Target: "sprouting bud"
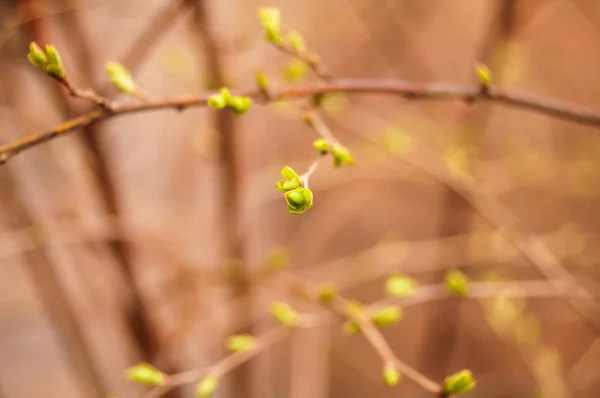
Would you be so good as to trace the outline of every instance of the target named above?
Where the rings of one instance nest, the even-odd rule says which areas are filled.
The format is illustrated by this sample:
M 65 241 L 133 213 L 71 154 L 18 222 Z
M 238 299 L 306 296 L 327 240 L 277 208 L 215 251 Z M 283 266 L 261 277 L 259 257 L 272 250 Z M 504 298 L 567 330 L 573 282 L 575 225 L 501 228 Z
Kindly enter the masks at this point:
M 325 284 L 320 287 L 319 292 L 319 298 L 322 303 L 328 303 L 332 302 L 334 298 L 336 293 L 336 289 L 334 285 L 330 284 Z
M 339 167 L 343 164 L 350 165 L 354 165 L 354 158 L 351 152 L 341 144 L 337 143 L 332 146 L 332 151 L 333 157 L 334 167 Z
M 480 64 L 476 66 L 476 73 L 480 83 L 483 87 L 488 88 L 489 88 L 492 83 L 492 75 L 491 71 L 486 65 Z
M 223 96 L 219 94 L 216 94 L 211 96 L 207 99 L 207 103 L 210 108 L 220 110 L 220 109 L 224 109 L 227 105 L 227 103 Z
M 261 71 L 257 71 L 256 74 L 256 84 L 260 91 L 264 93 L 268 91 L 269 85 L 269 83 L 267 77 L 265 73 Z
M 392 297 L 409 297 L 415 294 L 418 286 L 417 282 L 413 279 L 409 277 L 401 275 L 397 275 L 388 279 L 386 283 L 385 288 L 387 294 Z
M 468 278 L 464 273 L 459 270 L 451 270 L 446 273 L 445 279 L 445 283 L 447 287 L 451 294 L 458 296 L 465 296 L 468 292 Z
M 443 390 L 445 394 L 449 395 L 461 393 L 471 390 L 476 384 L 476 382 L 470 370 L 465 369 L 447 377 L 445 380 Z
M 275 271 L 285 267 L 289 263 L 290 257 L 289 251 L 284 247 L 277 247 L 270 250 L 267 256 L 266 261 L 266 265 L 271 271 Z
M 288 34 L 288 39 L 291 46 L 294 51 L 298 54 L 302 53 L 306 51 L 306 46 L 303 38 L 300 33 L 296 32 L 292 32 Z
M 132 93 L 136 91 L 136 86 L 131 74 L 125 67 L 118 63 L 113 61 L 109 61 L 106 66 L 106 69 L 109 75 L 111 82 L 121 91 L 125 93 Z
M 374 311 L 371 315 L 371 319 L 375 325 L 380 326 L 387 326 L 392 325 L 396 323 L 401 319 L 402 315 L 402 311 L 400 307 L 396 306 L 386 306 L 378 309 Z
M 316 139 L 313 143 L 313 148 L 322 154 L 327 154 L 329 150 L 329 143 L 323 138 L 318 138 L 320 139 Z
M 360 332 L 360 328 L 355 322 L 351 321 L 346 321 L 343 326 L 343 329 L 344 333 L 351 336 L 356 334 Z
M 196 390 L 197 398 L 207 398 L 213 395 L 218 387 L 219 382 L 217 378 L 213 376 L 207 376 L 201 381 L 197 384 Z
M 288 209 L 289 213 L 294 214 L 299 214 L 304 212 L 312 207 L 313 203 L 313 194 L 311 190 L 307 188 L 300 187 L 284 193 L 285 199 L 288 205 Z
M 383 374 L 385 383 L 389 386 L 391 387 L 395 386 L 399 383 L 401 379 L 401 375 L 395 365 L 395 364 L 390 362 L 385 364 Z
M 270 312 L 272 316 L 282 324 L 289 327 L 294 327 L 300 325 L 300 315 L 290 306 L 284 302 L 273 302 L 270 307 Z
M 48 61 L 48 59 L 46 55 L 40 46 L 35 42 L 31 42 L 29 48 L 28 60 L 35 66 L 44 69 Z
M 45 50 L 48 61 L 45 67 L 46 72 L 51 75 L 55 76 L 55 77 L 60 79 L 64 79 L 65 73 L 61 58 L 57 50 L 54 46 L 50 45 L 46 45 L 46 49 Z
M 265 7 L 260 9 L 258 13 L 260 21 L 262 26 L 265 31 L 265 40 L 272 43 L 277 44 L 281 43 L 282 39 L 281 32 L 281 17 L 279 9 L 272 7 Z
M 284 70 L 284 76 L 285 80 L 291 82 L 300 80 L 305 77 L 308 72 L 308 68 L 304 62 L 298 59 L 293 58 L 289 61 L 286 66 Z
M 281 174 L 284 179 L 277 182 L 276 187 L 279 190 L 285 192 L 293 190 L 299 188 L 302 184 L 300 177 L 291 167 L 286 166 L 282 169 Z
M 241 114 L 245 113 L 250 109 L 252 102 L 251 98 L 246 96 L 235 96 L 234 98 L 233 96 L 229 102 L 229 105 L 233 111 L 237 114 Z
M 163 373 L 158 370 L 151 365 L 146 363 L 140 363 L 128 369 L 127 370 L 126 375 L 129 380 L 133 382 L 145 385 L 154 386 L 160 386 L 165 385 L 167 380 L 167 376 Z
M 248 334 L 241 334 L 239 335 L 234 335 L 229 337 L 226 344 L 227 348 L 230 352 L 234 353 L 252 350 L 256 347 L 257 343 L 256 339 L 252 336 Z
M 232 100 L 232 97 L 230 92 L 228 88 L 224 87 L 220 89 L 220 94 L 221 96 L 225 101 L 227 105 L 230 105 L 230 101 Z

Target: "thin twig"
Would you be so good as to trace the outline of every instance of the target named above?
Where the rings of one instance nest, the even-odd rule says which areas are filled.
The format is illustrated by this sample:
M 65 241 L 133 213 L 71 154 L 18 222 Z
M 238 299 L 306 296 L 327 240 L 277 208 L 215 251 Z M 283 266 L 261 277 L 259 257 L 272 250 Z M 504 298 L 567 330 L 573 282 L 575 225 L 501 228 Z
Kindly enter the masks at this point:
M 266 333 L 256 339 L 256 344 L 252 349 L 231 354 L 223 359 L 215 365 L 183 372 L 169 376 L 168 381 L 168 385 L 155 388 L 148 393 L 144 398 L 156 398 L 163 395 L 179 386 L 196 382 L 207 376 L 211 376 L 219 379 L 256 356 L 281 340 L 287 335 L 289 329 L 283 326 L 279 326 Z
M 600 129 L 600 112 L 587 108 L 577 106 L 556 100 L 543 98 L 527 94 L 505 91 L 494 87 L 485 93 L 481 92 L 480 87 L 440 82 L 423 84 L 392 80 L 347 79 L 339 80 L 329 84 L 319 84 L 273 90 L 272 100 L 288 100 L 327 93 L 340 92 L 351 94 L 365 93 L 395 95 L 414 100 L 442 100 L 494 102 L 518 109 L 530 111 Z M 0 146 L 0 165 L 22 151 L 36 146 L 72 131 L 109 118 L 123 115 L 164 109 L 183 110 L 191 107 L 206 106 L 206 101 L 213 92 L 195 96 L 186 96 L 142 103 L 114 105 L 112 111 L 96 110 L 70 120 L 50 130 L 23 138 L 8 144 Z M 249 96 L 258 101 L 264 101 L 264 95 L 258 90 L 243 90 L 233 94 Z
M 298 278 L 294 275 L 285 273 L 285 277 L 289 280 L 294 288 L 302 293 L 303 297 L 320 304 L 343 318 L 353 320 L 380 357 L 384 364 L 391 363 L 395 364 L 399 372 L 414 382 L 425 390 L 438 395 L 442 395 L 442 386 L 421 373 L 396 356 L 386 340 L 379 331 L 373 324 L 367 314 L 361 311 L 353 311 L 352 307 L 348 301 L 338 294 L 335 295 L 329 303 L 325 304 L 321 301 L 313 286 L 307 282 Z

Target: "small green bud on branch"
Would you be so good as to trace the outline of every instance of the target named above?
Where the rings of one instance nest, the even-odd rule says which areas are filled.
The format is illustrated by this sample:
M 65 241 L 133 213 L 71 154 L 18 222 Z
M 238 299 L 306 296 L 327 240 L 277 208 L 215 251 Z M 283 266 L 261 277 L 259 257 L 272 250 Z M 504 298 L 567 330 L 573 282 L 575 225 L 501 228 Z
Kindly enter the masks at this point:
M 323 138 L 318 138 L 320 139 L 316 139 L 313 143 L 313 148 L 322 154 L 327 154 L 329 151 L 329 143 Z
M 401 379 L 401 375 L 394 363 L 389 362 L 385 364 L 383 374 L 384 380 L 387 385 L 391 387 L 395 386 L 399 383 Z
M 476 73 L 479 81 L 482 87 L 486 88 L 486 89 L 490 87 L 492 83 L 492 75 L 491 71 L 486 65 L 480 64 L 476 66 Z
M 320 287 L 319 292 L 319 298 L 321 302 L 327 304 L 332 302 L 334 298 L 336 293 L 336 289 L 334 285 L 330 284 L 325 284 Z
M 252 336 L 248 334 L 241 334 L 239 335 L 234 335 L 229 337 L 226 344 L 227 348 L 230 352 L 234 353 L 252 350 L 256 347 L 257 343 L 256 339 Z
M 122 92 L 129 94 L 136 92 L 136 85 L 134 81 L 130 72 L 122 65 L 113 61 L 109 61 L 106 66 L 106 69 L 109 75 L 111 82 Z
M 207 398 L 213 395 L 219 385 L 219 381 L 216 377 L 212 376 L 207 376 L 201 381 L 197 384 L 196 390 L 197 398 Z
M 292 214 L 300 214 L 311 208 L 313 205 L 313 194 L 311 190 L 307 188 L 300 187 L 286 192 L 284 193 L 284 197 L 288 205 L 288 211 Z
M 35 66 L 44 70 L 45 72 L 59 80 L 63 80 L 66 76 L 60 55 L 57 49 L 51 45 L 46 45 L 45 51 L 35 42 L 31 42 L 29 47 L 28 60 Z
M 394 324 L 398 322 L 402 317 L 402 310 L 400 307 L 391 305 L 393 306 L 387 306 L 376 309 L 371 315 L 371 319 L 374 324 L 378 326 L 389 326 Z
M 162 386 L 166 384 L 167 380 L 167 375 L 161 372 L 155 368 L 151 365 L 146 363 L 140 363 L 132 367 L 127 370 L 126 375 L 129 380 L 136 383 L 151 386 Z
M 414 295 L 416 291 L 418 286 L 417 282 L 413 279 L 406 276 L 401 275 L 397 275 L 390 278 L 386 281 L 385 288 L 386 293 L 391 297 L 409 297 Z
M 280 44 L 283 40 L 281 32 L 281 17 L 280 12 L 277 8 L 271 7 L 265 7 L 260 9 L 258 14 L 262 26 L 265 31 L 265 40 L 274 44 Z
M 459 270 L 452 270 L 448 271 L 445 277 L 445 283 L 450 293 L 456 296 L 465 296 L 468 292 L 468 278 L 464 273 Z
M 332 145 L 333 163 L 335 168 L 339 167 L 344 164 L 347 165 L 353 165 L 355 162 L 354 158 L 351 152 L 341 144 L 337 143 Z
M 445 394 L 449 395 L 461 393 L 471 390 L 476 384 L 476 382 L 470 370 L 465 369 L 447 377 L 444 383 L 443 390 Z
M 292 327 L 296 327 L 300 325 L 300 315 L 290 306 L 284 302 L 273 302 L 270 307 L 270 312 L 272 316 L 284 326 Z

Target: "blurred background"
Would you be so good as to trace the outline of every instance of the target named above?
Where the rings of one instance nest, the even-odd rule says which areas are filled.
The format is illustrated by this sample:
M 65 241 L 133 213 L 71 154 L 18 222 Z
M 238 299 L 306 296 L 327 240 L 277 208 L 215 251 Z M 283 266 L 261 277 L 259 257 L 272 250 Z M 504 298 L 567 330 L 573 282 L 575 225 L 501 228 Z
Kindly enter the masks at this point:
M 255 106 L 241 118 L 200 108 L 148 112 L 110 119 L 26 151 L 0 167 L 0 394 L 1 398 L 144 396 L 149 390 L 129 383 L 123 374 L 130 365 L 145 360 L 169 374 L 206 367 L 225 357 L 224 343 L 228 335 L 242 331 L 260 335 L 274 327 L 267 310 L 270 300 L 285 300 L 305 313 L 325 314 L 319 307 L 296 298 L 283 282 L 259 272 L 271 262 L 287 263 L 287 270 L 317 283 L 333 283 L 348 298 L 371 304 L 383 298 L 386 277 L 402 272 L 424 285 L 441 283 L 447 270 L 459 268 L 475 281 L 504 280 L 550 283 L 519 247 L 526 238 L 540 241 L 596 300 L 583 317 L 564 297 L 525 290 L 519 300 L 440 298 L 406 305 L 401 323 L 381 330 L 397 356 L 438 383 L 447 375 L 468 367 L 479 381 L 471 397 L 600 397 L 600 347 L 598 326 L 600 171 L 600 130 L 489 102 L 472 104 L 455 101 L 413 101 L 388 95 L 327 95 L 320 113 L 336 138 L 353 152 L 357 165 L 336 169 L 324 161 L 311 178 L 315 206 L 303 215 L 291 215 L 274 185 L 284 164 L 305 172 L 316 156 L 310 144 L 318 135 L 302 122 L 302 111 L 290 102 Z M 114 59 L 131 70 L 137 83 L 154 99 L 199 94 L 218 87 L 253 88 L 256 70 L 264 71 L 275 88 L 318 83 L 310 70 L 264 41 L 256 11 L 263 6 L 279 7 L 285 26 L 298 31 L 335 77 L 391 79 L 417 83 L 443 81 L 475 86 L 474 64 L 488 64 L 498 87 L 600 110 L 600 3 L 594 0 L 330 0 L 326 1 L 182 0 L 2 0 L 0 8 L 0 145 L 48 129 L 94 107 L 84 100 L 67 97 L 64 89 L 26 61 L 30 41 L 53 44 L 60 50 L 69 80 L 79 87 L 93 89 L 118 101 L 135 102 L 112 88 L 104 64 Z M 363 338 L 344 334 L 340 320 L 330 316 L 314 328 L 296 330 L 223 379 L 216 397 L 432 397 L 406 379 L 394 390 L 381 382 L 381 361 Z M 171 397 L 194 397 L 193 384 L 164 395 Z

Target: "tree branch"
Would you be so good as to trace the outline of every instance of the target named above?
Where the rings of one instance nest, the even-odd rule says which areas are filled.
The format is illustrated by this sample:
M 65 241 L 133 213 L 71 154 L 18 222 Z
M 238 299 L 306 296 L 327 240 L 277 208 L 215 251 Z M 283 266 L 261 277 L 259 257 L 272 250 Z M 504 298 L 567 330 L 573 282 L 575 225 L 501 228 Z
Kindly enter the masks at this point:
M 600 129 L 600 112 L 595 110 L 552 99 L 546 99 L 529 94 L 510 92 L 496 88 L 491 88 L 483 93 L 478 86 L 470 86 L 441 82 L 421 84 L 394 80 L 372 79 L 341 79 L 328 84 L 319 84 L 273 90 L 268 101 L 259 90 L 243 90 L 233 94 L 249 96 L 258 101 L 269 102 L 280 100 L 288 100 L 328 93 L 341 92 L 352 94 L 375 94 L 396 95 L 411 100 L 447 100 L 478 102 L 494 102 L 525 111 L 535 112 L 556 118 Z M 75 130 L 106 119 L 123 115 L 164 109 L 183 110 L 191 107 L 206 106 L 206 101 L 213 92 L 196 96 L 185 96 L 143 103 L 129 103 L 113 106 L 111 110 L 96 110 L 67 121 L 52 129 L 38 134 L 28 136 L 8 144 L 0 146 L 0 165 L 19 153 Z

